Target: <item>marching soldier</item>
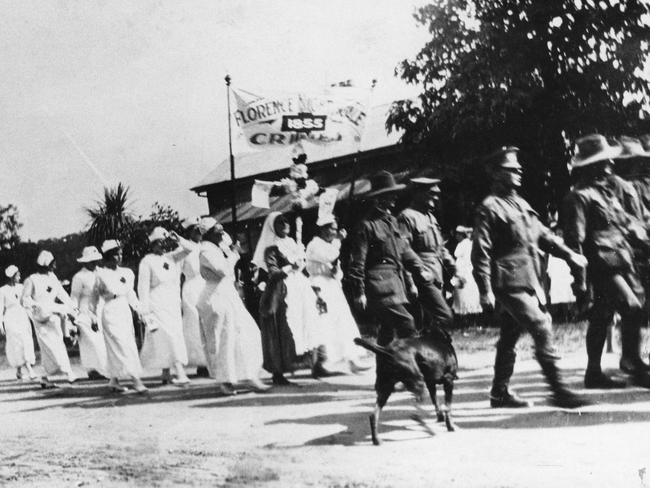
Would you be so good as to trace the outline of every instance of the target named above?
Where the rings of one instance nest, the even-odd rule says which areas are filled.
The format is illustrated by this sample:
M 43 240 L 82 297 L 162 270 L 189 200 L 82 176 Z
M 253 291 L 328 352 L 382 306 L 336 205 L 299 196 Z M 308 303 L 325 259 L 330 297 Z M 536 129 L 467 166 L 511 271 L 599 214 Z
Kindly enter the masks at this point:
M 572 161 L 572 170 L 576 173 L 577 183 L 565 200 L 565 238 L 568 245 L 576 252 L 583 252 L 588 260 L 588 273 L 593 292 L 593 305 L 590 311 L 586 342 L 588 359 L 585 381 L 586 388 L 616 388 L 624 385 L 604 374 L 601 369 L 601 358 L 608 327 L 616 310 L 621 315 L 621 330 L 622 352 L 619 369 L 629 374 L 635 384 L 650 388 L 649 366 L 642 361 L 639 354 L 641 325 L 647 320 L 644 309 L 645 295 L 634 263 L 631 243 L 641 243 L 648 238 L 644 229 L 625 210 L 611 184 L 611 159 L 618 156 L 621 149 L 610 146 L 603 136 L 595 134 L 583 137 L 577 141 L 577 152 Z M 582 276 L 575 284 L 578 299 L 584 301 L 587 294 L 586 276 Z
M 444 328 L 449 328 L 453 320 L 453 315 L 443 295 L 443 269 L 452 276 L 456 273 L 454 259 L 444 244 L 438 223 L 433 213 L 439 200 L 440 190 L 439 186 L 440 180 L 429 178 L 414 178 L 410 180 L 411 200 L 409 207 L 403 210 L 397 218 L 401 232 L 427 268 L 433 275 L 432 285 L 423 287 L 419 291 L 414 284 L 408 283 L 411 292 L 417 295 L 420 301 L 427 304 L 427 309 L 433 323 Z M 407 282 L 411 277 L 407 275 Z
M 477 213 L 472 252 L 473 273 L 480 291 L 481 303 L 486 310 L 495 307 L 494 319 L 501 327 L 495 359 L 494 376 L 490 397 L 491 406 L 495 408 L 503 407 L 516 408 L 530 405 L 509 389 L 509 381 L 513 373 L 516 356 L 515 346 L 523 330 L 528 330 L 532 336 L 535 344 L 536 356 L 552 392 L 552 401 L 554 405 L 565 408 L 575 408 L 588 403 L 567 389 L 562 381 L 551 341 L 552 335 L 551 318 L 545 309 L 546 297 L 540 282 L 541 270 L 539 259 L 540 249 L 565 260 L 575 272 L 585 267 L 586 261 L 584 257 L 565 246 L 563 242 L 540 223 L 538 215 L 517 192 L 521 184 L 522 168 L 517 157 L 518 147 L 503 147 L 489 159 L 492 182 L 492 194 L 484 200 Z
M 404 280 L 404 270 L 410 271 L 417 285 L 429 286 L 432 281 L 430 273 L 400 233 L 396 219 L 392 214 L 395 204 L 398 192 L 404 189 L 406 185 L 396 183 L 392 174 L 382 170 L 371 182 L 371 191 L 364 196 L 371 201 L 372 209 L 368 217 L 361 221 L 350 241 L 350 260 L 348 276 L 354 295 L 354 304 L 361 309 L 369 308 L 379 322 L 378 345 L 385 345 L 389 344 L 395 335 L 400 338 L 410 337 L 416 333 L 414 319 L 405 306 L 408 302 Z

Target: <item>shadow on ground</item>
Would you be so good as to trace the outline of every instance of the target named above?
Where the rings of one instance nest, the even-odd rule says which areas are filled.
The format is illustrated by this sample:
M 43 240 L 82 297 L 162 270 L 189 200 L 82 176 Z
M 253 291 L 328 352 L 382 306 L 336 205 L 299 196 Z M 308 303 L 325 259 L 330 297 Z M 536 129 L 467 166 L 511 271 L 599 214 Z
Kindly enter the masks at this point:
M 518 393 L 534 402 L 534 408 L 516 409 L 490 409 L 487 395 L 492 377 L 488 375 L 477 375 L 458 382 L 454 396 L 454 404 L 452 410 L 454 421 L 461 430 L 480 429 L 530 429 L 576 427 L 633 422 L 650 422 L 650 391 L 635 387 L 613 390 L 582 390 L 582 370 L 565 370 L 569 386 L 590 400 L 592 405 L 576 410 L 566 410 L 553 407 L 548 400 L 548 390 L 540 372 L 517 374 L 514 379 Z M 354 412 L 336 413 L 293 419 L 277 419 L 268 424 L 315 425 L 342 425 L 342 431 L 308 441 L 304 445 L 354 445 L 369 443 L 369 416 L 374 405 L 366 402 L 357 405 Z M 410 394 L 395 394 L 381 415 L 380 434 L 385 442 L 398 442 L 400 438 L 410 439 L 431 437 L 411 417 L 415 412 L 414 403 Z M 444 424 L 436 422 L 430 401 L 423 404 L 430 416 L 424 420 L 438 435 L 448 435 Z M 440 403 L 442 395 L 439 390 L 438 399 Z

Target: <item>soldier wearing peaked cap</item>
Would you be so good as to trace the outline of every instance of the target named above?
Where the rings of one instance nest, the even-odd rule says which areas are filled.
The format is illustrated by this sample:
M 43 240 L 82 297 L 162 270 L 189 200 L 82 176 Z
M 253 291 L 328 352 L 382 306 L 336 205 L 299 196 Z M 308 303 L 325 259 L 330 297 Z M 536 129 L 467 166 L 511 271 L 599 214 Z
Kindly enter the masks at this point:
M 601 369 L 601 357 L 608 327 L 616 310 L 621 315 L 622 323 L 621 331 L 622 353 L 620 363 L 621 370 L 631 375 L 634 382 L 641 386 L 650 387 L 650 367 L 640 359 L 640 327 L 647 319 L 644 309 L 645 297 L 633 258 L 633 252 L 630 242 L 640 242 L 648 239 L 645 231 L 624 208 L 611 181 L 611 159 L 618 157 L 623 148 L 611 146 L 602 135 L 594 134 L 577 139 L 577 152 L 572 161 L 572 171 L 577 175 L 577 182 L 565 200 L 564 236 L 568 244 L 574 251 L 584 253 L 588 260 L 588 275 L 593 291 L 594 299 L 590 314 L 586 340 L 588 364 L 585 376 L 585 387 L 590 388 L 615 388 L 623 385 L 605 375 Z M 585 276 L 575 283 L 578 298 L 586 296 L 587 285 Z
M 563 259 L 575 270 L 585 266 L 586 259 L 565 246 L 561 239 L 553 235 L 539 220 L 538 215 L 517 192 L 521 184 L 522 168 L 518 160 L 516 147 L 503 147 L 489 158 L 488 162 L 492 180 L 492 193 L 482 203 L 477 212 L 473 240 L 472 255 L 473 273 L 480 291 L 481 302 L 485 309 L 495 307 L 495 322 L 501 326 L 495 359 L 494 376 L 490 398 L 492 407 L 523 407 L 529 405 L 509 389 L 509 381 L 513 371 L 516 357 L 515 346 L 523 330 L 529 330 L 535 343 L 536 356 L 553 394 L 552 401 L 556 406 L 572 408 L 584 405 L 585 401 L 568 390 L 561 379 L 551 341 L 551 318 L 545 307 L 545 295 L 540 283 L 541 269 L 539 258 L 540 249 Z
M 418 289 L 407 274 L 407 286 L 413 294 L 417 294 L 420 302 L 425 306 L 433 323 L 444 328 L 450 327 L 453 320 L 453 315 L 443 295 L 443 269 L 451 275 L 455 275 L 455 266 L 454 259 L 445 246 L 437 220 L 433 213 L 439 200 L 440 190 L 440 179 L 424 178 L 411 178 L 409 187 L 411 195 L 410 205 L 400 213 L 397 219 L 400 230 L 410 245 L 433 276 L 433 281 L 426 286 L 422 286 Z

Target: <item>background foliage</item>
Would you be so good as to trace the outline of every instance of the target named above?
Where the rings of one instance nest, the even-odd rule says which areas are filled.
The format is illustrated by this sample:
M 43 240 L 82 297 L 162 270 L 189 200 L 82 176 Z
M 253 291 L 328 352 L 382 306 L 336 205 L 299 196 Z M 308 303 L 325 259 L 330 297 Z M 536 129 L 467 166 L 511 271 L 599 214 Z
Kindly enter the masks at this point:
M 417 100 L 403 100 L 394 102 L 387 123 L 389 129 L 405 129 L 404 141 L 435 157 L 450 189 L 458 193 L 448 210 L 465 216 L 488 191 L 482 157 L 503 145 L 519 146 L 525 169 L 524 194 L 543 215 L 556 207 L 570 184 L 567 165 L 573 140 L 586 133 L 599 132 L 609 136 L 636 135 L 649 131 L 646 115 L 650 98 L 647 60 L 650 36 L 650 14 L 646 0 L 569 0 L 547 1 L 523 0 L 437 0 L 417 10 L 414 19 L 430 33 L 430 39 L 413 58 L 401 61 L 395 73 L 408 82 L 423 87 Z

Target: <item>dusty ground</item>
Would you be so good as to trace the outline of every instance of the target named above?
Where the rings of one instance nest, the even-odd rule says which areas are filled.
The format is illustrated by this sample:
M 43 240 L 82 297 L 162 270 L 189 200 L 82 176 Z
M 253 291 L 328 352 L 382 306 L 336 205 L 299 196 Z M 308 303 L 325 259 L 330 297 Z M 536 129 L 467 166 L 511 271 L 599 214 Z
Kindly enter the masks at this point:
M 380 448 L 370 445 L 367 417 L 374 403 L 373 371 L 357 376 L 340 376 L 317 382 L 301 371 L 295 378 L 302 387 L 278 389 L 262 395 L 247 393 L 228 398 L 217 398 L 210 380 L 197 380 L 187 389 L 159 385 L 151 378 L 149 397 L 111 395 L 103 384 L 86 382 L 51 393 L 43 393 L 32 384 L 16 383 L 7 368 L 0 373 L 0 486 L 248 486 L 283 487 L 302 486 L 350 488 L 373 487 L 578 487 L 650 487 L 645 470 L 650 467 L 650 391 L 632 388 L 610 392 L 596 391 L 584 392 L 597 403 L 576 412 L 558 410 L 545 404 L 546 389 L 536 364 L 527 358 L 519 362 L 513 383 L 519 392 L 537 403 L 533 408 L 520 411 L 489 410 L 486 396 L 491 376 L 492 351 L 461 352 L 462 371 L 456 387 L 454 413 L 459 432 L 449 433 L 431 417 L 428 422 L 437 434 L 433 438 L 409 418 L 413 405 L 408 393 L 397 393 L 390 401 L 380 425 L 384 443 Z M 585 357 L 581 351 L 568 354 L 561 363 L 571 384 L 580 390 Z M 614 369 L 618 356 L 606 355 L 606 364 Z M 531 357 L 525 343 L 522 356 Z

